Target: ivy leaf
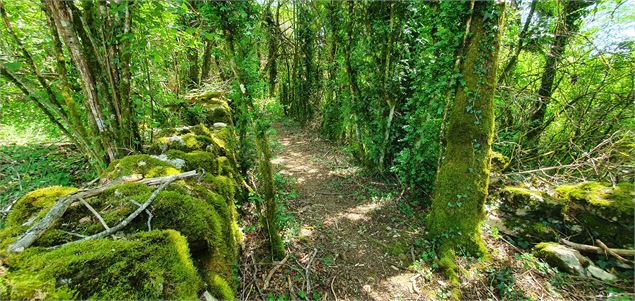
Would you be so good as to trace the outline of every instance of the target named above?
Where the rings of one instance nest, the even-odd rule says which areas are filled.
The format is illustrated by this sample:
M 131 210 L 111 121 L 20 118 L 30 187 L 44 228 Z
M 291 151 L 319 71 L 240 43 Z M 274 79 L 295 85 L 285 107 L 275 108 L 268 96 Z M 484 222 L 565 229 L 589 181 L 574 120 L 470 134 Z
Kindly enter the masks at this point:
M 17 71 L 22 68 L 23 64 L 20 62 L 16 62 L 18 61 L 14 62 L 13 62 L 5 64 L 5 67 L 8 71 L 13 72 Z

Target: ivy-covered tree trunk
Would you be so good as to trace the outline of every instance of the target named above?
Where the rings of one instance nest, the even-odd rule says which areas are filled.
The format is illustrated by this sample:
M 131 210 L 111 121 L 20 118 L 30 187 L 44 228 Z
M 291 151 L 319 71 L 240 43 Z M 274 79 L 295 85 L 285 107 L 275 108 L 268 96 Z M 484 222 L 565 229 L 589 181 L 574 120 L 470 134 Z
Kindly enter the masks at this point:
M 440 258 L 439 264 L 448 270 L 448 275 L 454 283 L 458 280 L 455 269 L 454 256 L 456 250 L 463 250 L 472 255 L 486 255 L 487 251 L 481 237 L 480 225 L 484 218 L 484 204 L 488 191 L 490 151 L 493 138 L 494 122 L 493 101 L 499 44 L 499 22 L 502 15 L 503 5 L 488 1 L 477 1 L 474 5 L 471 15 L 464 24 L 470 29 L 461 54 L 463 59 L 459 69 L 462 79 L 457 89 L 447 117 L 446 147 L 441 162 L 433 195 L 432 208 L 428 222 L 428 232 L 437 244 Z
M 269 125 L 258 108 L 254 106 L 253 101 L 258 81 L 258 61 L 253 47 L 254 43 L 246 32 L 252 25 L 248 16 L 255 14 L 253 3 L 245 1 L 228 1 L 213 3 L 215 11 L 220 19 L 220 25 L 227 45 L 230 65 L 238 87 L 238 111 L 238 117 L 241 121 L 239 132 L 240 144 L 245 146 L 240 148 L 243 158 L 248 146 L 246 129 L 249 124 L 253 126 L 259 161 L 259 171 L 263 194 L 265 211 L 262 220 L 263 227 L 267 236 L 272 257 L 279 260 L 284 257 L 285 251 L 280 232 L 273 174 L 273 169 L 271 163 L 271 152 L 267 132 Z
M 278 38 L 278 34 L 279 26 L 274 19 L 271 9 L 270 5 L 268 5 L 265 10 L 264 15 L 264 20 L 267 32 L 268 33 L 267 38 L 268 52 L 267 59 L 269 92 L 269 96 L 271 97 L 275 96 L 277 77 L 278 71 L 277 67 L 278 46 L 279 43 Z M 279 11 L 279 4 L 278 6 L 278 13 Z

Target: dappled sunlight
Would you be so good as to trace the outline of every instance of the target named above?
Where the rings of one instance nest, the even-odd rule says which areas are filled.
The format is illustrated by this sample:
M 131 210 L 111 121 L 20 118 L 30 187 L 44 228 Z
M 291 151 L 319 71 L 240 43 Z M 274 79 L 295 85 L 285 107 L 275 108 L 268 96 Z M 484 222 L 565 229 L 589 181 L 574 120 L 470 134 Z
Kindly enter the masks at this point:
M 335 217 L 327 217 L 325 223 L 335 223 L 340 222 L 344 219 L 354 222 L 363 221 L 367 221 L 371 218 L 369 214 L 373 211 L 379 209 L 382 205 L 378 203 L 365 203 L 358 206 L 351 208 L 347 209 L 343 212 L 338 213 Z

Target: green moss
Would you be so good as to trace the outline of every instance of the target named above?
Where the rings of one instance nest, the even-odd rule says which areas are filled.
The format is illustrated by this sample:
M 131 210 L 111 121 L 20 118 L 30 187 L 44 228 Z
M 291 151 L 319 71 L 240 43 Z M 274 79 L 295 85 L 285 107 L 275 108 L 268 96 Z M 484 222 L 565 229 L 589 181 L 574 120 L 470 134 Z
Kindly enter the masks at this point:
M 22 254 L 15 256 L 10 262 L 7 278 L 10 290 L 9 299 L 55 299 L 59 297 L 71 299 L 197 299 L 202 283 L 192 263 L 185 238 L 173 230 L 140 233 L 124 240 L 99 239 L 71 244 L 51 251 L 34 248 L 29 249 Z
M 510 162 L 509 158 L 500 153 L 495 151 L 491 151 L 490 158 L 490 168 L 494 171 L 500 172 L 504 170 L 509 166 Z
M 187 134 L 171 136 L 169 137 L 161 137 L 157 138 L 154 144 L 149 148 L 149 152 L 154 153 L 163 153 L 169 150 L 180 150 L 185 152 L 198 151 L 202 151 L 207 150 L 208 146 L 213 147 L 213 141 L 211 137 L 204 135 L 197 135 L 193 133 L 187 133 Z
M 199 135 L 211 137 L 212 136 L 212 132 L 206 126 L 202 124 L 197 124 L 199 125 L 189 127 L 188 129 L 190 133 L 192 133 L 196 135 Z
M 439 257 L 437 261 L 438 266 L 442 268 L 445 272 L 446 276 L 450 281 L 451 285 L 456 286 L 460 284 L 459 272 L 459 268 L 456 262 L 456 256 L 454 252 L 451 248 L 445 247 L 441 247 L 439 250 Z
M 185 166 L 182 168 L 185 170 L 199 170 L 211 172 L 215 172 L 218 170 L 218 166 L 216 156 L 212 153 L 205 151 L 195 151 L 188 153 L 178 150 L 169 150 L 166 154 L 168 158 L 173 159 L 177 158 L 185 161 Z
M 218 175 L 220 175 L 234 178 L 238 177 L 235 166 L 234 166 L 233 162 L 226 157 L 222 156 L 217 158 L 216 157 L 218 169 L 217 174 Z
M 174 166 L 166 162 L 160 160 L 148 155 L 132 155 L 113 161 L 105 171 L 102 177 L 110 180 L 120 177 L 135 174 L 141 174 L 145 177 L 158 176 L 162 176 L 174 173 L 176 169 Z
M 219 194 L 227 197 L 228 201 L 232 200 L 232 203 L 235 198 L 235 194 L 237 189 L 237 184 L 233 179 L 226 176 L 218 176 L 207 174 L 204 177 L 205 181 L 211 185 L 211 189 L 215 192 Z
M 591 262 L 577 251 L 554 242 L 544 242 L 537 244 L 534 248 L 534 252 L 537 257 L 541 258 L 551 265 L 564 272 L 580 275 L 582 275 L 584 267 L 588 266 Z
M 235 296 L 232 288 L 221 276 L 214 274 L 209 278 L 211 278 L 208 282 L 210 286 L 210 293 L 215 297 L 221 300 L 226 300 L 228 301 L 235 300 Z
M 156 166 L 158 167 L 154 167 L 148 171 L 145 175 L 146 178 L 161 177 L 178 174 L 182 172 L 174 167 L 168 166 L 169 167 L 161 166 Z
M 501 201 L 500 208 L 503 211 L 509 212 L 519 216 L 526 216 L 544 218 L 551 218 L 562 219 L 562 213 L 565 203 L 558 199 L 555 199 L 539 191 L 527 189 L 522 187 L 506 186 L 498 192 L 498 199 Z
M 194 124 L 203 123 L 210 126 L 218 122 L 222 122 L 230 125 L 232 124 L 231 109 L 225 101 L 219 99 L 211 103 L 195 103 L 188 105 L 184 113 L 186 120 L 189 124 Z
M 610 207 L 616 210 L 624 213 L 631 212 L 635 207 L 635 203 L 634 199 L 635 195 L 634 185 L 631 183 L 620 183 L 615 187 L 610 186 L 609 184 L 596 182 L 584 182 L 576 185 L 565 185 L 561 186 L 556 189 L 559 195 L 564 198 L 568 198 L 575 201 L 583 201 L 595 207 Z
M 634 244 L 632 233 L 635 231 L 634 213 L 635 205 L 633 183 L 621 183 L 613 187 L 608 184 L 596 182 L 585 182 L 575 185 L 563 185 L 556 189 L 558 196 L 567 201 L 566 215 L 568 223 L 578 223 L 594 237 L 600 238 L 611 247 L 628 247 Z M 594 243 L 589 238 L 586 243 Z
M 28 222 L 32 223 L 42 218 L 57 201 L 60 198 L 76 191 L 78 189 L 70 187 L 53 186 L 50 187 L 39 189 L 26 194 L 17 201 L 10 212 L 7 217 L 6 225 L 7 227 L 18 226 Z

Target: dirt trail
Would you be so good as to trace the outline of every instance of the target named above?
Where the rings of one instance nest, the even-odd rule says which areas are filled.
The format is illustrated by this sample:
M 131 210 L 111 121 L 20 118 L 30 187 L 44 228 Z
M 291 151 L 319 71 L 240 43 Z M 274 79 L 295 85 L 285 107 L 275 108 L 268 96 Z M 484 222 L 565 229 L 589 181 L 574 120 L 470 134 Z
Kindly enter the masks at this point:
M 311 253 L 316 253 L 311 269 L 313 285 L 312 290 L 320 294 L 307 297 L 334 300 L 352 299 L 379 300 L 398 299 L 403 300 L 425 299 L 420 293 L 421 284 L 408 269 L 414 259 L 413 242 L 421 235 L 419 226 L 413 224 L 414 217 L 409 219 L 400 211 L 399 194 L 385 184 L 360 175 L 360 170 L 349 162 L 340 145 L 334 145 L 299 127 L 277 125 L 278 138 L 281 145 L 273 162 L 280 172 L 296 180 L 298 196 L 288 204 L 298 223 L 298 233 L 289 247 L 302 262 L 310 261 Z

